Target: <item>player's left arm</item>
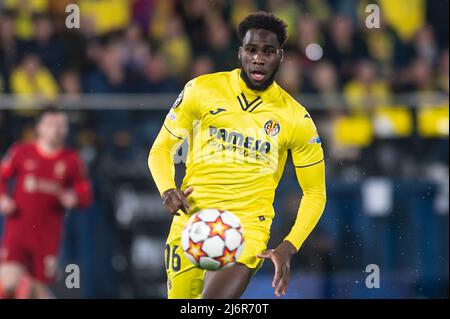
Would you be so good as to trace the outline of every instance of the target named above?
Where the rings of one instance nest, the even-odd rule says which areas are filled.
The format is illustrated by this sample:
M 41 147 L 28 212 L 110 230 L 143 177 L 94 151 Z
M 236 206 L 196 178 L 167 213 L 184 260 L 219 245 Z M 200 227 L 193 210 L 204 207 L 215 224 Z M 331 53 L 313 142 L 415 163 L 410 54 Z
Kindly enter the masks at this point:
M 263 258 L 270 258 L 273 262 L 275 266 L 275 275 L 272 285 L 275 289 L 275 295 L 285 294 L 289 280 L 290 274 L 290 259 L 297 252 L 316 225 L 322 215 L 326 201 L 325 168 L 323 151 L 321 146 L 321 142 L 314 124 L 309 115 L 306 113 L 300 116 L 293 133 L 293 139 L 291 148 L 292 156 L 296 172 L 297 179 L 302 190 L 303 194 L 298 211 L 295 223 L 290 232 L 281 244 L 275 249 L 264 251 L 260 256 Z
M 64 190 L 60 196 L 61 203 L 65 208 L 69 209 L 77 207 L 78 208 L 83 208 L 87 207 L 91 205 L 93 201 L 93 195 L 91 183 L 88 178 L 86 170 L 83 163 L 78 155 L 74 155 L 74 162 L 72 175 L 70 184 L 69 189 Z
M 326 200 L 325 169 L 324 160 L 311 166 L 297 167 L 295 168 L 297 179 L 302 190 L 303 194 L 295 223 L 285 240 L 289 242 L 295 248 L 295 252 L 297 252 L 314 228 L 319 220 L 323 212 L 325 206 Z

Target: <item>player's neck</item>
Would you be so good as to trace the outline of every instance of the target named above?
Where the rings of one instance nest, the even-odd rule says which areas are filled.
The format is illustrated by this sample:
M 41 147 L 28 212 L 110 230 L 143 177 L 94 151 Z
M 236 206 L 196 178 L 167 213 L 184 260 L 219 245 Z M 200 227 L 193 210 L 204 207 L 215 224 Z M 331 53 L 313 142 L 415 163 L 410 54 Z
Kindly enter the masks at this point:
M 45 141 L 41 140 L 38 139 L 35 144 L 37 149 L 39 152 L 41 154 L 45 156 L 54 156 L 58 154 L 62 149 L 63 146 L 61 145 L 52 145 L 52 144 Z

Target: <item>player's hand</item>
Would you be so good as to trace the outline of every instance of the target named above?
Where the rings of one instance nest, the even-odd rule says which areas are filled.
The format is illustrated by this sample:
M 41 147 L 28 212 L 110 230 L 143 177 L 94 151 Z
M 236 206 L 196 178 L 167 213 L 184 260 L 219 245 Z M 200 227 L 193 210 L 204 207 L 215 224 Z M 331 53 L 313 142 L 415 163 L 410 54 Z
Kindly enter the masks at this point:
M 260 254 L 256 257 L 262 258 L 271 259 L 274 264 L 275 268 L 275 273 L 274 278 L 272 283 L 272 287 L 275 288 L 275 294 L 278 298 L 281 295 L 285 295 L 287 288 L 290 276 L 290 260 L 292 256 L 296 253 L 296 249 L 291 243 L 287 241 L 283 241 L 276 249 L 265 250 Z
M 15 201 L 10 197 L 5 195 L 1 196 L 0 197 L 0 214 L 2 214 L 6 216 L 10 215 L 15 211 L 16 207 Z
M 59 199 L 62 206 L 67 209 L 71 209 L 75 207 L 76 206 L 78 202 L 78 198 L 76 194 L 73 190 L 65 190 L 60 194 Z
M 183 191 L 179 189 L 170 189 L 164 192 L 162 196 L 163 204 L 164 208 L 170 212 L 171 214 L 179 216 L 178 210 L 182 210 L 184 213 L 188 213 L 191 208 L 186 198 L 194 191 L 193 187 L 189 187 Z

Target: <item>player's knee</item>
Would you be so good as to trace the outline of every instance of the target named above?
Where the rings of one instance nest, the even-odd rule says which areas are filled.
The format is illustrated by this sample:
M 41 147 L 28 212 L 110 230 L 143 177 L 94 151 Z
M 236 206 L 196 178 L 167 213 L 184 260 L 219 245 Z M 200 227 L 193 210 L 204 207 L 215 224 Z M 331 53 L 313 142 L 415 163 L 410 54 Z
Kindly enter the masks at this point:
M 20 279 L 24 273 L 23 269 L 19 266 L 15 265 L 4 265 L 0 267 L 0 283 L 2 295 L 6 296 L 10 296 L 14 294 L 19 284 Z

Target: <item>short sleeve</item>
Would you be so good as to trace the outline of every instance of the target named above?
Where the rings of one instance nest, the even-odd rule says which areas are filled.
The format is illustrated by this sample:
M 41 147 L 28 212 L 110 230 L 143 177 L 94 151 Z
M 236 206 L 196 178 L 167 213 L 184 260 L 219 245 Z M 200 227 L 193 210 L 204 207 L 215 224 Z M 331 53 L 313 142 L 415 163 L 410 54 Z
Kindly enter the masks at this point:
M 301 107 L 301 110 L 295 114 L 291 134 L 291 141 L 290 145 L 293 161 L 295 167 L 307 167 L 319 163 L 324 160 L 324 156 L 320 138 L 315 125 L 309 113 Z
M 181 92 L 168 113 L 164 122 L 164 126 L 171 134 L 180 139 L 186 138 L 190 133 L 194 125 L 194 122 L 200 118 L 200 108 L 198 96 L 198 89 L 195 78 L 194 80 L 189 81 Z

